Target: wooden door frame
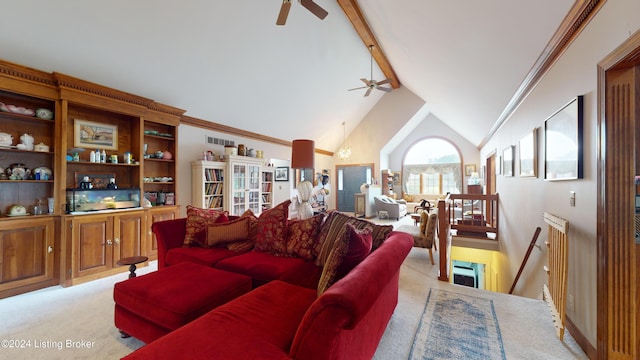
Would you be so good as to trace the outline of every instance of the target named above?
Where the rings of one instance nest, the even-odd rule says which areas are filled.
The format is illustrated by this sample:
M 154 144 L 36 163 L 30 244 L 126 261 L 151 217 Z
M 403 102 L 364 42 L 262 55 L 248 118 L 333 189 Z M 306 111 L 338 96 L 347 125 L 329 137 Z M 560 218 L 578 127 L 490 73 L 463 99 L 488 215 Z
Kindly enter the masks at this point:
M 609 275 L 610 269 L 621 267 L 620 263 L 628 264 L 637 262 L 635 246 L 631 246 L 632 251 L 622 255 L 617 259 L 610 259 L 609 246 L 618 239 L 608 235 L 607 222 L 615 221 L 620 224 L 625 231 L 631 227 L 628 223 L 635 215 L 631 208 L 627 209 L 622 206 L 616 206 L 618 201 L 607 197 L 608 191 L 607 186 L 614 188 L 626 188 L 629 181 L 627 174 L 622 174 L 623 169 L 615 169 L 607 174 L 607 161 L 613 160 L 607 158 L 607 145 L 606 141 L 607 131 L 607 93 L 606 88 L 608 71 L 634 67 L 640 64 L 640 31 L 638 31 L 602 60 L 598 63 L 597 74 L 597 142 L 598 146 L 597 153 L 597 280 L 597 359 L 608 359 L 611 353 L 616 353 L 616 359 L 632 359 L 637 357 L 640 340 L 636 339 L 634 344 L 631 339 L 628 353 L 618 352 L 620 344 L 612 344 L 610 332 L 617 331 L 609 329 L 609 319 L 614 316 L 610 310 L 613 305 L 622 308 L 623 304 L 611 304 L 607 286 L 610 281 Z M 632 145 L 624 151 L 616 152 L 616 156 L 631 156 L 635 167 L 634 156 L 638 156 Z M 638 278 L 628 284 L 630 293 L 635 295 L 635 301 L 638 302 Z M 638 333 L 638 311 L 635 311 L 636 320 L 630 334 L 624 335 L 631 336 Z M 635 316 L 632 311 L 626 316 Z M 634 238 L 628 240 L 635 244 Z M 636 274 L 636 270 L 631 273 Z

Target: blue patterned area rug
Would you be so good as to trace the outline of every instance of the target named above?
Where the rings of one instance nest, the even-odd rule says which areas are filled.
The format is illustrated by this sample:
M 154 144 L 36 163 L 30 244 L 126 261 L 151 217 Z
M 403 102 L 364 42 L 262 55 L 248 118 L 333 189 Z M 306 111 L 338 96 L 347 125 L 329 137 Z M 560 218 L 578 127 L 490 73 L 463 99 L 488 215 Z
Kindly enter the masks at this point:
M 493 301 L 452 292 L 434 289 L 430 289 L 425 308 L 414 339 L 409 360 L 436 359 L 506 359 L 500 331 L 494 308 Z

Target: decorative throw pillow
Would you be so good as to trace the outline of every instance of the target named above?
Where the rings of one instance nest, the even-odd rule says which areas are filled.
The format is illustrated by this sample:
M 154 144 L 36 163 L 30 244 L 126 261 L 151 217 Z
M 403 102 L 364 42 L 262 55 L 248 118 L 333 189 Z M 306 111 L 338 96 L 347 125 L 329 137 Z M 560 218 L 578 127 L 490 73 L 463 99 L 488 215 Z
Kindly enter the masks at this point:
M 286 244 L 287 236 L 287 228 L 288 210 L 291 200 L 287 200 L 261 213 L 257 221 L 257 229 L 256 242 L 254 251 L 269 252 L 273 254 L 282 256 L 287 255 L 287 248 Z
M 372 241 L 371 230 L 367 228 L 361 230 L 357 229 L 351 224 L 346 224 L 346 232 L 348 235 L 348 250 L 338 270 L 338 274 L 339 278 L 343 277 L 370 254 L 372 247 Z
M 206 244 L 208 247 L 212 247 L 240 241 L 244 241 L 248 239 L 249 233 L 249 223 L 250 219 L 247 217 L 240 217 L 240 218 L 224 223 L 215 223 L 208 226 L 207 231 L 207 240 Z
M 323 268 L 322 274 L 319 281 L 317 291 L 318 296 L 322 295 L 325 291 L 339 279 L 339 268 L 348 252 L 350 233 L 345 227 L 337 237 L 334 243 L 334 245 L 327 258 Z
M 287 252 L 289 255 L 307 260 L 314 260 L 318 255 L 320 251 L 320 247 L 318 241 L 318 235 L 324 216 L 323 214 L 319 214 L 310 218 L 302 220 L 293 220 L 288 222 L 287 230 L 288 234 L 287 239 Z
M 321 228 L 318 239 L 321 249 L 316 261 L 316 265 L 320 266 L 324 266 L 326 260 L 334 245 L 334 242 L 344 229 L 347 223 L 351 224 L 357 229 L 370 228 L 372 237 L 372 250 L 375 250 L 388 236 L 393 229 L 393 225 L 376 225 L 366 220 L 355 218 L 355 217 L 343 214 L 337 211 L 331 211 Z
M 226 211 L 222 211 L 210 209 L 203 209 L 188 205 L 187 208 L 187 213 L 186 232 L 184 242 L 184 246 L 206 246 L 206 233 L 207 227 L 211 224 L 225 222 L 229 220 Z
M 248 234 L 247 239 L 243 241 L 233 242 L 226 245 L 227 249 L 238 252 L 245 252 L 249 251 L 253 249 L 255 245 L 257 230 L 257 218 L 252 211 L 248 209 L 239 217 L 248 219 Z
M 427 223 L 428 218 L 429 214 L 427 211 L 422 211 L 422 212 L 420 215 L 420 234 L 424 236 L 426 231 Z

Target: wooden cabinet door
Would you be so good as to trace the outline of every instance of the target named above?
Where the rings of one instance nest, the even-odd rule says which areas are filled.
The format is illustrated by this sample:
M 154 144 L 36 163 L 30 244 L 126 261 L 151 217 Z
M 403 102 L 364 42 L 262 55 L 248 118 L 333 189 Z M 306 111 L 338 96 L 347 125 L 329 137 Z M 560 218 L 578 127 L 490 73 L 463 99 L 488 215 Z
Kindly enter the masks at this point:
M 73 224 L 73 277 L 77 277 L 89 275 L 101 272 L 113 268 L 113 216 L 107 215 L 103 216 L 79 216 L 74 218 L 72 222 Z
M 157 257 L 157 241 L 154 234 L 152 233 L 151 228 L 152 224 L 156 222 L 176 219 L 178 215 L 178 207 L 156 207 L 149 210 L 149 222 L 146 227 L 148 233 L 146 238 L 147 244 L 145 247 L 146 254 L 143 255 L 150 257 L 148 258 L 153 258 Z
M 54 220 L 50 218 L 36 219 L 32 217 L 27 220 L 5 221 L 0 224 L 0 293 L 16 287 L 52 280 L 54 271 Z
M 141 255 L 142 242 L 144 222 L 144 211 L 137 211 L 135 212 L 119 214 L 114 216 L 113 261 L 114 267 L 119 259 L 129 257 Z

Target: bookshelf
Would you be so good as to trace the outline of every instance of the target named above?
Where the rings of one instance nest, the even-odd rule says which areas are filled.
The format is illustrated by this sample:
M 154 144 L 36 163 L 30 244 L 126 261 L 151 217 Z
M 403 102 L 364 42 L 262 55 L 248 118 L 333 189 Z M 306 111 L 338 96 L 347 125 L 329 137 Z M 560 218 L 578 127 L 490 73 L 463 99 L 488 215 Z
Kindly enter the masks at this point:
M 198 207 L 222 210 L 224 207 L 224 175 L 226 163 L 222 162 L 207 161 L 200 160 L 191 162 L 192 172 L 192 205 Z

